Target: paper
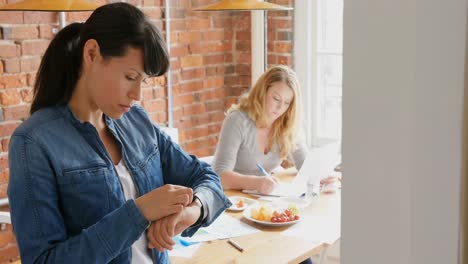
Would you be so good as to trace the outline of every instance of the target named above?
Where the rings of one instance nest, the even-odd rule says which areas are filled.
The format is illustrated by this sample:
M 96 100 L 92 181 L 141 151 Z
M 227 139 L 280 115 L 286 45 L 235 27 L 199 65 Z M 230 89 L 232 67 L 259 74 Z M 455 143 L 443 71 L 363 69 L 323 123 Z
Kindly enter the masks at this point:
M 306 190 L 306 186 L 302 183 L 292 183 L 280 182 L 271 193 L 267 194 L 261 194 L 257 192 L 259 191 L 253 190 L 243 190 L 242 192 L 250 194 L 264 196 L 285 197 L 293 196 L 294 197 L 299 197 L 304 194 Z
M 204 228 L 200 228 L 191 238 L 187 237 L 183 239 L 190 242 L 200 242 L 228 238 L 246 235 L 255 233 L 261 231 L 233 217 L 223 213 L 209 226 Z
M 190 242 L 187 241 L 179 235 L 173 238 L 173 239 L 176 244 L 174 245 L 173 249 L 168 251 L 169 256 L 187 258 L 191 258 L 200 246 L 202 244 L 198 243 Z
M 281 233 L 282 235 L 302 238 L 303 239 L 314 242 L 332 244 L 338 239 L 339 239 L 341 234 L 340 217 L 329 217 L 310 215 L 306 215 L 302 220 L 302 221 L 290 227 L 286 230 Z

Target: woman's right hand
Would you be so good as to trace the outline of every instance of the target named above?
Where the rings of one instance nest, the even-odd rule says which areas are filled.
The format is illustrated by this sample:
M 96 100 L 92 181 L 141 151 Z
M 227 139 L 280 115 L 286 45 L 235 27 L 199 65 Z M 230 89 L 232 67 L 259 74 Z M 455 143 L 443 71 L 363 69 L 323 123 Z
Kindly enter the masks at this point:
M 163 186 L 153 190 L 138 198 L 135 201 L 142 213 L 148 221 L 154 221 L 164 217 L 172 214 L 181 212 L 186 206 L 192 203 L 193 195 L 193 189 L 182 186 L 176 185 L 167 184 Z
M 270 176 L 268 177 L 258 177 L 259 181 L 257 185 L 257 191 L 262 194 L 268 194 L 272 192 L 278 182 L 278 180 L 276 177 Z

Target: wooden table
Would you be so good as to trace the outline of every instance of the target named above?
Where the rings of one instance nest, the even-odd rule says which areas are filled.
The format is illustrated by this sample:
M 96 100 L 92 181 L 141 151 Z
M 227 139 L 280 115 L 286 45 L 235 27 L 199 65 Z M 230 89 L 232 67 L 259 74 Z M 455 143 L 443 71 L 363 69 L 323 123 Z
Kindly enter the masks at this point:
M 263 232 L 233 238 L 233 240 L 243 247 L 243 252 L 238 251 L 225 240 L 219 240 L 204 242 L 202 244 L 195 254 L 190 258 L 171 257 L 171 262 L 176 264 L 185 263 L 200 263 L 204 264 L 211 263 L 298 263 L 312 256 L 319 254 L 330 245 L 327 244 L 314 242 L 300 238 L 281 235 L 280 233 L 290 227 L 289 226 L 279 227 L 270 227 L 251 222 L 242 217 L 242 212 L 234 212 L 226 211 L 229 215 L 234 217 L 257 228 Z M 339 219 L 341 208 L 341 196 L 339 192 L 335 194 L 322 194 L 319 199 L 305 209 L 302 213 L 303 216 L 310 215 L 318 215 Z M 295 177 L 295 172 L 287 171 L 276 176 L 286 182 L 291 181 Z M 238 191 L 229 190 L 224 192 L 228 196 L 242 196 L 252 198 L 257 198 Z

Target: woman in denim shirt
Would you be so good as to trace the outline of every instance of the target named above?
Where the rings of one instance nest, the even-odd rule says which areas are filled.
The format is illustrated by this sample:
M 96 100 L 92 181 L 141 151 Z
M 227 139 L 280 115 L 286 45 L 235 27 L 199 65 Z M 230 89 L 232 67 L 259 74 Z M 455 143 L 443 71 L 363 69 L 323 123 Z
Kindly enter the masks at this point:
M 30 118 L 17 128 L 11 139 L 9 153 L 10 168 L 9 197 L 13 225 L 20 251 L 22 263 L 169 263 L 166 249 L 171 249 L 174 244 L 172 237 L 178 233 L 189 237 L 200 227 L 210 225 L 230 204 L 222 190 L 219 179 L 210 166 L 187 154 L 155 125 L 142 108 L 132 104 L 141 99 L 141 83 L 146 77 L 163 75 L 169 66 L 169 59 L 160 31 L 150 23 L 140 10 L 130 4 L 116 3 L 97 8 L 86 22 L 71 24 L 59 32 L 50 44 L 43 58 L 36 80 Z

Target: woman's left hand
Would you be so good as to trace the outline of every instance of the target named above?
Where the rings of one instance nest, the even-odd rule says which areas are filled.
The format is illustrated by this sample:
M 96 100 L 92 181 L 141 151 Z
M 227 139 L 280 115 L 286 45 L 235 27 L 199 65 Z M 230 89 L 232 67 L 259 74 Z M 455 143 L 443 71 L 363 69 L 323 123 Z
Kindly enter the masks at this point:
M 201 204 L 197 201 L 186 207 L 180 212 L 162 218 L 158 220 L 153 222 L 150 226 L 147 231 L 148 244 L 149 248 L 155 248 L 161 252 L 165 249 L 171 250 L 175 243 L 172 238 L 174 236 L 179 234 L 184 230 L 192 225 L 196 222 L 200 215 L 200 208 Z

